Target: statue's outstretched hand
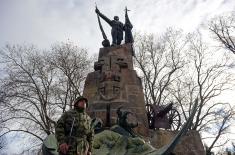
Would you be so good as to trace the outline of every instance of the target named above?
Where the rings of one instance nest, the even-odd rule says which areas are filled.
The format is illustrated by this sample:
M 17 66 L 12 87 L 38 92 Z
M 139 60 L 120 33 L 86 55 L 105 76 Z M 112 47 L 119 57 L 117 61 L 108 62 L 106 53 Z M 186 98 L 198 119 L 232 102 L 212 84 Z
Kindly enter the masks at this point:
M 96 13 L 100 13 L 99 9 L 96 7 L 95 11 Z

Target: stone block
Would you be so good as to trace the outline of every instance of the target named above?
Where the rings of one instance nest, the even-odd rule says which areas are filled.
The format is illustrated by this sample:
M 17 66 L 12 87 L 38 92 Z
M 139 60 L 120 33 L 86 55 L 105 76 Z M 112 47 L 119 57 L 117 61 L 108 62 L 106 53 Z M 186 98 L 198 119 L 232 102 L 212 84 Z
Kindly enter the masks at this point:
M 177 145 L 175 149 L 174 148 L 174 153 L 177 155 L 205 155 L 205 151 L 202 143 L 200 135 L 197 131 L 191 130 L 187 132 L 187 134 L 182 137 L 180 141 Z M 177 133 L 178 131 L 159 130 L 155 130 L 157 131 L 152 131 L 151 135 L 152 135 L 151 139 L 150 140 L 151 145 L 155 147 L 155 148 L 159 148 L 169 143 L 172 139 Z

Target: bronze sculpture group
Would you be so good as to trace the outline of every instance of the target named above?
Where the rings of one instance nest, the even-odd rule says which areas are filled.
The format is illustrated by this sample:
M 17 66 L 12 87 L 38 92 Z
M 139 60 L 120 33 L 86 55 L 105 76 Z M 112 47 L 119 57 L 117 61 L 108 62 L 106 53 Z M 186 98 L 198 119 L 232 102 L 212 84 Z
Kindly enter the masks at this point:
M 131 31 L 133 27 L 129 19 L 128 15 L 127 11 L 128 13 L 127 7 L 125 10 L 125 24 L 119 21 L 119 17 L 115 15 L 113 20 L 111 20 L 99 11 L 99 10 L 96 6 L 95 12 L 97 13 L 98 21 L 102 34 L 104 40 L 102 43 L 103 46 L 106 47 L 110 46 L 110 43 L 104 31 L 100 21 L 100 17 L 104 20 L 110 25 L 112 29 L 111 28 L 112 42 L 112 46 L 119 45 L 120 45 L 123 39 L 123 30 L 125 33 L 125 43 L 133 43 L 133 38 L 132 33 Z

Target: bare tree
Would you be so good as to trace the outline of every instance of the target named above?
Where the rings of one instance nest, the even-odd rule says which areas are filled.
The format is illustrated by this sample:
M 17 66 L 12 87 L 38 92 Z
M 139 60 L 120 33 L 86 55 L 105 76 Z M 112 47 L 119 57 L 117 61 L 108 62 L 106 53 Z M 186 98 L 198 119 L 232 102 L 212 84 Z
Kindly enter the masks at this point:
M 182 38 L 181 40 L 182 35 L 180 31 L 174 31 L 169 29 L 162 37 L 156 40 L 153 35 L 140 35 L 136 36 L 135 49 L 136 53 L 135 57 L 137 70 L 139 71 L 143 81 L 146 104 L 157 104 L 155 105 L 163 104 L 169 93 L 168 88 L 173 82 L 177 76 L 180 76 L 179 70 L 183 67 L 184 63 L 181 53 L 184 49 L 186 43 Z
M 83 85 L 87 74 L 91 69 L 91 61 L 90 57 L 88 60 L 88 55 L 85 49 L 82 49 L 77 46 L 73 46 L 69 43 L 65 44 L 52 46 L 52 53 L 49 57 L 50 59 L 50 63 L 56 70 L 58 78 L 57 81 L 57 89 L 53 89 L 53 94 L 56 98 L 56 99 L 60 101 L 61 105 L 59 106 L 63 109 L 63 113 L 68 105 L 70 109 L 71 107 L 72 109 L 72 101 L 73 101 L 79 96 L 80 96 L 83 89 Z
M 216 39 L 217 40 L 223 45 L 224 45 L 225 48 L 229 50 L 235 54 L 235 21 L 234 14 L 235 14 L 234 12 L 227 15 L 215 17 L 214 20 L 213 18 L 209 24 L 209 29 L 214 35 Z
M 79 96 L 82 88 L 82 83 L 87 72 L 90 66 L 90 61 L 85 50 L 75 46 L 71 43 L 61 43 L 53 46 L 52 50 L 44 52 L 37 49 L 33 46 L 21 46 L 17 45 L 15 46 L 7 45 L 1 52 L 2 60 L 2 65 L 4 65 L 4 78 L 1 79 L 1 90 L 0 95 L 1 101 L 0 105 L 2 116 L 2 123 L 4 123 L 3 132 L 1 136 L 11 132 L 23 132 L 32 138 L 36 142 L 40 144 L 46 135 L 54 132 L 55 121 L 66 109 L 71 108 L 71 102 L 73 102 L 75 98 Z
M 221 54 L 208 47 L 206 43 L 202 41 L 202 38 L 199 32 L 191 34 L 184 35 L 178 31 L 174 31 L 170 30 L 157 41 L 152 35 L 148 36 L 141 36 L 137 39 L 136 48 L 136 64 L 141 76 L 142 76 L 146 102 L 148 104 L 164 104 L 167 102 L 171 101 L 175 102 L 179 111 L 180 111 L 182 120 L 187 120 L 191 112 L 193 103 L 196 98 L 198 98 L 199 102 L 194 120 L 190 129 L 199 131 L 201 133 L 212 133 L 212 129 L 214 134 L 212 144 L 208 147 L 210 150 L 216 146 L 219 138 L 224 134 L 228 132 L 229 124 L 234 115 L 229 103 L 222 103 L 218 101 L 218 98 L 227 90 L 231 89 L 234 85 L 234 77 L 231 71 L 231 64 L 234 62 L 228 57 L 226 53 Z
M 209 137 L 201 137 L 204 139 L 209 138 L 213 141 L 207 148 L 210 153 L 213 147 L 223 146 L 222 145 L 216 144 L 219 138 L 224 134 L 228 133 L 227 129 L 231 126 L 230 122 L 234 115 L 233 109 L 229 103 L 222 103 L 217 101 L 224 91 L 229 90 L 234 87 L 234 77 L 231 71 L 231 63 L 234 61 L 229 59 L 225 53 L 222 54 L 217 52 L 213 52 L 213 49 L 208 47 L 202 40 L 200 33 L 196 33 L 187 35 L 188 45 L 188 49 L 186 54 L 187 62 L 182 71 L 186 73 L 176 79 L 174 87 L 171 87 L 171 93 L 174 97 L 179 105 L 179 109 L 181 110 L 183 118 L 186 120 L 191 112 L 192 105 L 195 98 L 199 99 L 198 109 L 191 128 L 192 130 L 196 130 L 203 134 L 202 136 L 206 133 L 213 133 L 214 136 Z M 227 138 L 223 143 L 228 143 Z
M 226 54 L 221 55 L 217 55 L 202 42 L 201 36 L 199 33 L 195 33 L 188 36 L 188 51 L 186 57 L 188 59 L 187 64 L 184 69 L 185 74 L 179 78 L 177 80 L 176 86 L 173 92 L 174 96 L 180 104 L 181 110 L 183 111 L 183 115 L 187 120 L 187 116 L 186 112 L 190 113 L 192 105 L 194 99 L 198 97 L 199 101 L 198 110 L 192 128 L 193 130 L 197 130 L 199 131 L 204 129 L 206 124 L 205 120 L 210 116 L 215 114 L 216 107 L 222 106 L 226 106 L 221 103 L 214 103 L 217 101 L 214 101 L 221 93 L 232 88 L 233 86 L 234 78 L 233 73 L 229 72 L 230 68 L 230 64 L 232 63 L 226 55 Z
M 225 110 L 224 109 L 224 108 L 218 111 L 219 115 L 218 113 L 216 120 L 216 125 L 212 127 L 215 128 L 216 128 L 214 135 L 216 136 L 210 137 L 206 137 L 214 140 L 212 142 L 210 145 L 207 149 L 208 152 L 212 152 L 211 151 L 214 147 L 218 147 L 223 146 L 230 140 L 226 139 L 225 138 L 224 142 L 221 143 L 217 145 L 216 144 L 221 136 L 227 133 L 229 128 L 231 125 L 230 120 L 231 122 L 231 118 L 233 118 L 234 114 L 232 110 L 232 108 Z
M 5 148 L 7 144 L 7 141 L 5 136 L 1 136 L 3 137 L 0 137 L 0 152 L 1 154 L 1 150 Z M 2 131 L 2 127 L 1 126 L 3 125 L 0 125 L 0 134 Z

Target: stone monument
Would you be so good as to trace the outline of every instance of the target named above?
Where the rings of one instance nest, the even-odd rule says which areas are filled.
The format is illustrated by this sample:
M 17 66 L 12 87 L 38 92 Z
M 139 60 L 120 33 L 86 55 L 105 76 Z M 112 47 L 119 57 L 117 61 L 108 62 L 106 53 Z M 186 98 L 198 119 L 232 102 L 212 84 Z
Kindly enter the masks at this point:
M 132 44 L 124 44 L 110 47 L 100 48 L 98 60 L 94 65 L 94 72 L 89 73 L 86 79 L 84 89 L 83 95 L 89 98 L 89 107 L 88 109 L 91 117 L 100 117 L 106 126 L 114 125 L 117 118 L 116 114 L 116 110 L 121 106 L 133 113 L 136 117 L 139 124 L 136 130 L 142 135 L 148 135 L 148 124 L 145 106 L 143 90 L 141 80 L 138 76 L 136 72 L 133 68 L 133 51 Z
M 133 27 L 127 14 L 127 7 L 125 10 L 125 14 L 126 20 L 124 25 L 120 24 L 117 18 L 110 20 L 99 11 L 96 6 L 96 11 L 100 28 L 103 36 L 104 41 L 101 43 L 104 47 L 99 49 L 98 61 L 94 63 L 94 71 L 89 73 L 87 76 L 84 87 L 83 95 L 89 99 L 88 113 L 93 118 L 97 118 L 101 119 L 103 123 L 103 127 L 108 128 L 117 123 L 117 110 L 121 107 L 134 115 L 132 122 L 133 121 L 138 122 L 138 125 L 134 130 L 137 135 L 141 135 L 144 139 L 148 139 L 151 145 L 160 149 L 150 153 L 151 155 L 170 154 L 173 150 L 173 154 L 180 155 L 201 155 L 205 154 L 199 133 L 195 131 L 188 131 L 191 123 L 196 112 L 197 103 L 195 102 L 194 111 L 180 131 L 157 130 L 150 130 L 149 127 L 143 90 L 141 81 L 133 67 L 133 59 L 134 51 L 132 46 L 133 40 L 131 29 Z M 112 44 L 110 47 L 109 41 L 103 30 L 99 17 L 105 20 L 112 28 Z M 125 44 L 120 44 L 123 37 L 122 31 L 125 31 Z M 118 32 L 113 32 L 114 28 L 118 28 Z

